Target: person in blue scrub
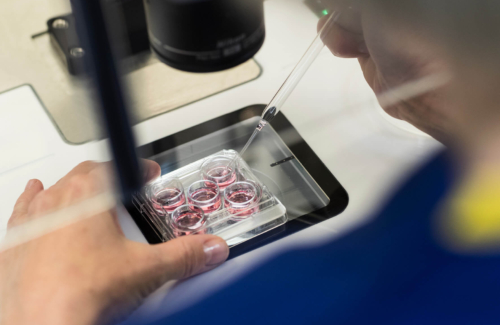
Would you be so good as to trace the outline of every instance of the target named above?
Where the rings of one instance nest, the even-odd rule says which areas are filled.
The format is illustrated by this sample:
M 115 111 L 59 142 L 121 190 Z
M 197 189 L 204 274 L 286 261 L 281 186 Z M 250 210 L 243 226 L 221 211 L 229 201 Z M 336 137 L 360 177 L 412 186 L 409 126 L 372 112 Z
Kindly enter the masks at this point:
M 330 38 L 323 40 L 336 56 L 358 58 L 365 77 L 388 114 L 411 123 L 447 145 L 449 150 L 434 157 L 411 176 L 370 223 L 326 245 L 284 253 L 241 279 L 191 307 L 152 324 L 500 324 L 500 124 L 500 2 L 496 0 L 370 0 L 330 0 L 331 9 L 342 13 Z M 146 296 L 168 280 L 185 278 L 214 268 L 228 257 L 227 245 L 220 238 L 208 235 L 187 236 L 154 246 L 132 242 L 123 237 L 113 209 L 0 253 L 0 315 L 3 324 L 95 324 L 116 322 L 140 304 Z M 106 189 L 108 165 L 88 162 L 78 166 L 47 191 L 39 181 L 31 180 L 16 204 L 10 223 L 12 227 L 53 209 L 66 207 Z M 159 175 L 159 165 L 144 161 L 147 180 Z

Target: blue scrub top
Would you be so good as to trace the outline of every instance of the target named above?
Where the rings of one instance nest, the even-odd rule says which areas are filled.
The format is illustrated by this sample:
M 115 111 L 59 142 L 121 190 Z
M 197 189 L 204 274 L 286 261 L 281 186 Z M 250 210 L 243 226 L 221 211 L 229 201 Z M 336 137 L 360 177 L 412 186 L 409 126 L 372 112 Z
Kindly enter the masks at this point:
M 452 185 L 454 177 L 445 154 L 441 154 L 431 161 L 406 182 L 373 222 L 349 234 L 322 247 L 291 251 L 280 256 L 257 269 L 252 273 L 192 307 L 176 314 L 152 323 L 156 325 L 193 324 L 244 325 L 249 324 L 433 324 L 500 324 L 500 256 L 467 256 L 455 254 L 444 249 L 436 240 L 433 221 Z

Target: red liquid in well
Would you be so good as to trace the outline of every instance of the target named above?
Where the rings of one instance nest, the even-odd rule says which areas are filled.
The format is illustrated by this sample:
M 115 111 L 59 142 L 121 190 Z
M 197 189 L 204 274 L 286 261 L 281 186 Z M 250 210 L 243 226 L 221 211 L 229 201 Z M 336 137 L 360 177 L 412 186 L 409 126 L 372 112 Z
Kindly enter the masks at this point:
M 237 217 L 245 217 L 250 215 L 258 211 L 258 205 L 250 209 L 247 208 L 255 204 L 255 192 L 251 190 L 240 190 L 232 193 L 227 197 L 229 201 L 225 204 L 228 211 L 232 214 L 237 214 L 236 218 Z M 239 204 L 235 208 L 231 203 Z
M 222 166 L 220 167 L 216 167 L 208 171 L 207 174 L 210 178 L 210 180 L 216 182 L 222 192 L 227 186 L 228 186 L 235 182 L 236 180 L 236 175 L 231 168 L 227 168 L 227 167 Z
M 209 187 L 205 187 L 196 190 L 191 194 L 190 199 L 191 203 L 197 205 L 202 208 L 205 213 L 209 214 L 219 209 L 221 204 L 220 194 L 215 200 L 208 203 L 203 201 L 213 200 L 218 194 L 217 190 L 213 188 Z
M 185 211 L 179 215 L 175 221 L 174 225 L 175 229 L 174 231 L 176 236 L 181 236 L 188 235 L 194 233 L 202 234 L 205 233 L 205 230 L 199 230 L 203 228 L 204 222 L 200 223 L 196 228 L 195 226 L 203 219 L 203 215 L 194 211 Z M 192 228 L 188 231 L 184 230 L 187 228 Z
M 153 205 L 156 210 L 160 212 L 164 210 L 169 213 L 173 212 L 176 208 L 184 204 L 186 200 L 184 194 L 179 189 L 173 188 L 168 188 L 160 191 L 156 193 L 152 199 Z

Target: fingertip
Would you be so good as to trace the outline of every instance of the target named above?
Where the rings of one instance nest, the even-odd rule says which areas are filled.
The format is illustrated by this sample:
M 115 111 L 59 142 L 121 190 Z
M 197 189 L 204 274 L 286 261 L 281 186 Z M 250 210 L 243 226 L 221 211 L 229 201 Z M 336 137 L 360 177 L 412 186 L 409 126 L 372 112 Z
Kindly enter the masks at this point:
M 229 254 L 229 248 L 226 242 L 222 238 L 215 236 L 209 236 L 203 245 L 206 260 L 205 265 L 207 267 L 213 267 L 221 264 L 228 258 Z
M 151 160 L 142 159 L 143 170 L 144 180 L 145 181 L 147 182 L 161 176 L 161 169 L 160 165 L 156 162 Z
M 44 188 L 42 182 L 37 179 L 31 179 L 26 185 L 23 193 L 19 197 L 14 205 L 13 212 L 8 222 L 8 229 L 23 222 L 26 217 L 30 205 L 32 201 Z
M 32 190 L 43 190 L 43 185 L 41 181 L 37 179 L 32 179 L 30 180 L 29 180 L 25 187 L 25 191 Z
M 227 258 L 229 254 L 229 249 L 225 241 L 219 237 L 212 235 L 189 235 L 174 239 L 162 244 L 151 246 L 149 252 L 153 253 L 149 255 L 148 262 L 143 263 L 146 269 L 151 270 L 163 269 L 164 271 L 160 276 L 165 280 L 181 279 L 190 277 L 204 272 L 214 268 L 223 263 Z
M 330 15 L 329 13 L 328 15 L 322 16 L 319 20 L 317 26 L 317 32 L 319 33 L 328 19 L 328 18 Z

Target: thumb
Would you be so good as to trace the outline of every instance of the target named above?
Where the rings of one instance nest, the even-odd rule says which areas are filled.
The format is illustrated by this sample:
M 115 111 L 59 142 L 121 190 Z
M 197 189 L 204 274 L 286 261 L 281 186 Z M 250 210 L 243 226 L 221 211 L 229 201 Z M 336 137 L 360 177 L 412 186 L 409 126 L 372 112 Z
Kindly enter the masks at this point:
M 145 273 L 151 279 L 155 278 L 159 281 L 159 285 L 170 280 L 186 278 L 212 269 L 223 263 L 227 258 L 229 254 L 229 249 L 226 242 L 222 238 L 212 235 L 194 235 L 182 237 L 160 244 L 147 247 L 148 252 L 147 257 L 147 261 L 143 264 Z

